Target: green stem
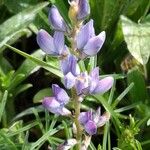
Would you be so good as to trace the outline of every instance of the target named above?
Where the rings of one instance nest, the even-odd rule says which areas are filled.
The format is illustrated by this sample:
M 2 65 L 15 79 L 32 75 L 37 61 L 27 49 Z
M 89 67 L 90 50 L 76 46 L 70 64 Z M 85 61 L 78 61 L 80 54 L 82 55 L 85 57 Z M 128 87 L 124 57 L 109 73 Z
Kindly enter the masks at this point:
M 144 75 L 146 81 L 148 77 L 147 69 L 146 65 L 143 65 L 144 71 Z
M 80 150 L 81 146 L 81 135 L 82 137 L 81 126 L 79 120 L 78 120 L 80 112 L 80 100 L 79 102 L 78 97 L 76 97 L 74 101 L 75 115 L 75 119 L 74 120 L 76 127 L 76 132 L 77 130 L 76 137 L 77 142 L 76 149 L 76 150 Z

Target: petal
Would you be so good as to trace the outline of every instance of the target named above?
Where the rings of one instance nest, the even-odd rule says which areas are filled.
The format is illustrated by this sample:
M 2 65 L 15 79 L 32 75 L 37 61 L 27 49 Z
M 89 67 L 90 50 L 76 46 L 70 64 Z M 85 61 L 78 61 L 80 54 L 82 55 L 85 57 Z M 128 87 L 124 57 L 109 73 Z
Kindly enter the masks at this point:
M 79 9 L 77 17 L 78 20 L 82 20 L 86 18 L 90 13 L 90 8 L 89 4 L 87 0 L 79 0 L 79 4 L 78 5 Z
M 61 114 L 59 115 L 67 116 L 71 115 L 71 113 L 67 108 L 63 107 L 62 108 L 59 113 Z
M 70 55 L 70 59 L 71 63 L 70 69 L 73 75 L 76 76 L 79 74 L 80 74 L 80 69 L 77 63 L 77 59 L 74 55 Z
M 101 120 L 99 119 L 101 116 L 101 107 L 98 107 L 98 108 L 94 114 L 93 115 L 93 120 L 96 124 Z
M 40 47 L 44 52 L 48 54 L 55 55 L 57 54 L 55 50 L 55 48 L 53 42 L 53 38 L 44 30 L 42 29 L 38 32 L 37 37 L 37 42 Z
M 63 73 L 65 75 L 70 72 L 71 72 L 70 67 L 71 66 L 70 55 L 68 55 L 68 56 L 63 58 L 60 62 L 61 70 Z
M 76 89 L 77 95 L 84 94 L 84 90 L 87 91 L 89 86 L 88 77 L 87 73 L 81 73 L 76 79 L 75 87 Z
M 104 125 L 104 123 L 105 125 L 107 121 L 108 122 L 110 118 L 110 114 L 108 112 L 104 113 L 101 117 L 100 115 L 99 120 L 97 123 L 97 126 L 100 127 Z
M 105 32 L 104 31 L 99 34 L 99 35 L 92 38 L 88 41 L 84 48 L 83 52 L 88 55 L 91 56 L 96 55 L 101 48 L 105 40 Z
M 67 89 L 71 89 L 75 84 L 75 81 L 76 77 L 71 74 L 73 73 L 69 72 L 66 76 L 65 74 L 64 80 L 64 84 Z
M 92 78 L 90 80 L 89 88 L 88 86 L 89 91 L 88 91 L 91 95 L 93 92 L 96 88 L 99 81 L 99 80 Z
M 93 25 L 93 20 L 91 19 L 90 21 L 83 26 L 81 28 L 78 34 L 77 35 L 76 39 L 77 43 L 77 47 L 79 50 L 83 49 L 84 45 L 85 46 L 89 39 L 95 35 L 95 33 Z
M 53 5 L 50 10 L 49 13 L 49 21 L 52 26 L 55 30 L 64 31 L 62 32 L 67 32 L 68 29 L 66 28 L 68 28 L 65 22 L 59 12 L 56 6 Z
M 99 79 L 99 67 L 97 67 L 93 69 L 90 73 L 90 77 L 93 78 Z
M 57 32 L 57 30 L 54 34 L 54 38 L 53 36 L 54 40 L 54 44 L 57 51 L 58 55 L 61 55 L 64 49 L 64 33 L 62 32 Z
M 54 84 L 52 86 L 53 93 L 56 98 L 56 99 L 60 104 L 62 106 L 68 103 L 70 98 L 69 97 L 65 90 L 59 87 L 58 85 Z
M 90 135 L 92 135 L 96 134 L 97 130 L 97 126 L 96 126 L 95 122 L 90 120 L 90 121 L 87 122 L 84 127 L 86 132 Z
M 58 146 L 57 150 L 68 150 L 76 144 L 77 144 L 77 140 L 72 138 L 73 139 L 69 139 L 67 140 L 62 144 Z
M 61 60 L 61 69 L 64 75 L 65 75 L 70 72 L 75 76 L 80 73 L 80 71 L 79 67 L 77 63 L 77 58 L 73 55 L 68 55 L 68 56 Z
M 99 81 L 99 68 L 97 67 L 93 69 L 90 73 L 90 79 L 89 92 L 92 93 L 93 93 L 93 92 L 97 86 L 97 85 Z
M 45 97 L 43 100 L 42 104 L 44 107 L 45 108 L 49 111 L 56 114 L 59 114 L 60 104 L 55 98 L 56 97 Z
M 83 125 L 84 125 L 90 120 L 92 120 L 92 111 L 89 111 L 85 112 L 81 112 L 78 119 L 79 119 L 80 123 Z
M 113 77 L 107 77 L 99 81 L 99 84 L 98 82 L 97 86 L 93 92 L 93 94 L 100 93 L 102 94 L 108 91 L 112 86 L 114 81 Z

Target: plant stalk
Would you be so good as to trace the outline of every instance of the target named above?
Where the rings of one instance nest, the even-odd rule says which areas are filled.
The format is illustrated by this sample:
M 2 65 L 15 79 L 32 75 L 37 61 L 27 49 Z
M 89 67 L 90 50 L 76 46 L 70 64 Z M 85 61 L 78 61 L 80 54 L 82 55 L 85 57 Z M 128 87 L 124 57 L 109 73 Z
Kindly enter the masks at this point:
M 82 137 L 81 127 L 80 123 L 78 119 L 80 114 L 80 102 L 78 96 L 75 98 L 74 104 L 75 112 L 75 117 L 74 121 L 76 126 L 76 131 L 77 131 L 76 135 L 77 145 L 76 146 L 76 150 L 80 150 L 81 148 L 81 135 Z

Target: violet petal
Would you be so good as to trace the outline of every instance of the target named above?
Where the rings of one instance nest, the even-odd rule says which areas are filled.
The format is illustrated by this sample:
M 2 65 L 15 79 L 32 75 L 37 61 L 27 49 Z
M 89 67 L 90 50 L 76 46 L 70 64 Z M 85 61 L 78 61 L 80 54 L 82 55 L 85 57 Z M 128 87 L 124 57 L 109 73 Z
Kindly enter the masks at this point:
M 70 71 L 69 73 L 65 75 L 64 80 L 64 84 L 67 89 L 71 89 L 75 84 L 75 81 L 76 77 L 74 76 L 73 75 Z
M 81 28 L 78 34 L 77 35 L 76 39 L 77 43 L 77 47 L 79 50 L 83 49 L 84 45 L 85 46 L 89 39 L 95 35 L 95 33 L 93 25 L 93 20 L 91 19 L 90 21 L 83 26 Z
M 68 103 L 70 98 L 69 97 L 65 90 L 59 87 L 58 85 L 54 84 L 52 86 L 53 93 L 57 100 L 60 104 L 61 106 L 67 104 Z
M 52 36 L 48 34 L 45 30 L 42 29 L 38 32 L 37 37 L 37 42 L 41 49 L 47 54 L 53 55 L 57 55 L 57 51 L 56 53 L 55 48 L 53 41 L 53 37 L 50 37 Z
M 108 112 L 104 113 L 101 117 L 100 115 L 99 120 L 97 123 L 97 126 L 100 127 L 104 125 L 104 123 L 105 125 L 107 121 L 108 122 L 110 118 L 110 114 Z
M 91 111 L 86 111 L 88 112 L 81 112 L 78 119 L 79 119 L 80 123 L 83 125 L 85 125 L 88 121 L 89 120 L 92 118 L 92 114 Z
M 54 98 L 56 97 L 45 97 L 43 100 L 42 104 L 44 107 L 45 108 L 49 111 L 55 114 L 59 114 L 60 110 L 61 107 L 59 102 Z
M 97 85 L 97 86 L 93 92 L 93 94 L 100 93 L 102 94 L 108 91 L 112 86 L 114 81 L 113 77 L 105 77 L 104 79 L 100 80 L 98 84 Z
M 77 17 L 78 20 L 82 20 L 86 18 L 90 13 L 90 7 L 88 1 L 89 0 L 79 0 L 79 4 L 78 5 L 79 9 Z
M 75 76 L 80 73 L 80 71 L 79 67 L 77 63 L 77 58 L 73 55 L 68 55 L 68 56 L 61 60 L 60 65 L 61 63 L 61 69 L 64 75 L 65 75 L 70 72 Z
M 52 26 L 55 30 L 64 31 L 62 32 L 67 32 L 68 29 L 66 28 L 68 28 L 64 20 L 60 14 L 56 6 L 53 5 L 50 10 L 49 13 L 49 21 Z
M 105 32 L 104 31 L 102 32 L 97 36 L 94 37 L 90 39 L 89 40 L 85 46 L 83 52 L 86 54 L 90 56 L 96 55 L 101 48 L 105 40 Z
M 58 55 L 61 55 L 63 53 L 64 47 L 64 33 L 62 32 L 55 31 L 53 38 L 54 38 L 54 44 L 57 51 Z
M 63 108 L 59 111 L 60 115 L 66 116 L 71 115 L 71 114 L 70 110 L 66 109 L 68 108 L 62 107 Z
M 96 134 L 97 130 L 97 127 L 94 121 L 89 120 L 85 125 L 84 127 L 86 132 L 90 135 L 92 136 L 92 135 Z
M 88 88 L 89 84 L 88 86 L 88 76 L 86 72 L 85 72 L 83 73 L 82 73 L 77 77 L 75 86 L 77 94 L 78 95 L 83 94 L 83 91 Z

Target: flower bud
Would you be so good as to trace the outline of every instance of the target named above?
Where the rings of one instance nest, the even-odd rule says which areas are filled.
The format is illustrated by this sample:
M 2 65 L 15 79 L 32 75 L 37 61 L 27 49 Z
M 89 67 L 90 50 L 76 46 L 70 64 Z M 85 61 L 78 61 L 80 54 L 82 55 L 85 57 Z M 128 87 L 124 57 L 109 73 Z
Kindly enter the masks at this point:
M 70 7 L 69 12 L 69 16 L 72 22 L 75 22 L 84 20 L 90 13 L 90 7 L 88 1 L 89 0 L 71 0 L 73 1 L 69 1 Z
M 71 3 L 70 1 L 70 6 L 68 14 L 69 17 L 72 22 L 77 22 L 77 18 L 78 8 L 78 3 L 74 1 L 72 1 Z
M 79 0 L 78 6 L 79 8 L 77 18 L 79 20 L 84 20 L 90 13 L 90 7 L 88 1 L 89 0 Z
M 62 17 L 59 12 L 56 6 L 53 5 L 50 10 L 49 13 L 49 21 L 52 26 L 54 29 L 55 30 L 61 31 L 64 32 L 68 32 L 68 30 L 69 30 L 67 25 Z

